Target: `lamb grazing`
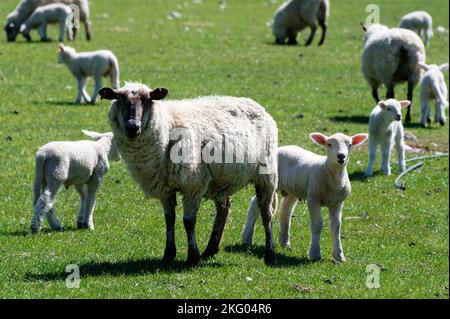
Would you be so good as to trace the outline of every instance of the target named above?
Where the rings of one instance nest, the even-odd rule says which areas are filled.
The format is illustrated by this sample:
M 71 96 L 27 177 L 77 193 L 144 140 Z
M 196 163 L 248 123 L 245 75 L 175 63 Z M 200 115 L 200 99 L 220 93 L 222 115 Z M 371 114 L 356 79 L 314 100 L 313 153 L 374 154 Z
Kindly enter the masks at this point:
M 432 19 L 431 15 L 424 11 L 414 11 L 402 17 L 401 21 L 398 27 L 407 29 L 411 30 L 415 32 L 420 36 L 422 36 L 422 30 L 425 38 L 425 45 L 428 45 L 430 39 L 433 35 Z
M 289 0 L 281 5 L 277 10 L 274 17 L 273 28 L 273 33 L 276 39 L 276 44 L 285 44 L 287 38 L 289 45 L 297 44 L 297 34 L 307 27 L 311 27 L 311 32 L 305 44 L 307 46 L 311 44 L 317 29 L 316 18 L 322 30 L 322 34 L 318 45 L 322 45 L 325 39 L 330 5 L 329 0 Z
M 290 229 L 291 217 L 298 200 L 306 200 L 310 215 L 311 240 L 309 254 L 310 260 L 317 260 L 321 258 L 320 239 L 322 225 L 321 206 L 328 207 L 331 225 L 332 241 L 332 252 L 334 260 L 341 262 L 345 260 L 341 242 L 340 233 L 342 209 L 344 201 L 351 191 L 351 187 L 346 168 L 352 146 L 361 145 L 367 138 L 367 134 L 358 134 L 351 137 L 338 133 L 328 137 L 319 133 L 313 133 L 309 136 L 314 142 L 325 148 L 328 156 L 321 156 L 296 146 L 285 146 L 278 149 L 278 190 L 282 195 L 281 206 L 279 216 L 280 228 L 279 239 L 281 246 L 290 247 Z M 243 233 L 243 244 L 252 244 L 255 223 L 258 215 L 257 199 L 252 199 Z
M 62 3 L 68 5 L 76 5 L 79 9 L 79 20 L 84 23 L 87 41 L 91 39 L 91 23 L 89 19 L 89 7 L 88 0 L 21 0 L 15 9 L 8 16 L 4 28 L 8 42 L 14 42 L 18 34 L 19 34 L 21 25 L 25 22 L 38 7 L 53 3 Z M 74 38 L 77 29 L 73 27 Z
M 362 28 L 367 32 L 365 36 L 365 44 L 362 55 L 362 71 L 366 80 L 372 89 L 372 95 L 377 104 L 380 100 L 378 90 L 379 86 L 383 84 L 387 89 L 386 99 L 394 98 L 394 86 L 399 83 L 407 82 L 407 99 L 412 102 L 414 88 L 420 80 L 421 70 L 418 62 L 425 62 L 426 55 L 424 46 L 419 36 L 411 30 L 396 28 L 389 29 L 378 24 L 372 24 L 371 26 Z M 411 103 L 407 111 L 405 122 L 411 122 Z
M 94 229 L 93 214 L 96 198 L 96 194 L 100 186 L 103 177 L 109 169 L 109 161 L 118 161 L 120 157 L 112 132 L 102 134 L 83 130 L 84 134 L 91 137 L 94 141 L 58 142 L 51 142 L 41 147 L 36 154 L 36 172 L 34 184 L 34 198 L 33 202 L 34 214 L 31 223 L 31 235 L 40 231 L 44 215 L 52 229 L 63 230 L 55 213 L 54 204 L 58 190 L 63 185 L 67 187 L 74 185 L 79 194 L 81 199 L 77 222 L 78 228 L 85 228 Z
M 405 170 L 404 150 L 404 130 L 401 120 L 402 118 L 401 109 L 409 106 L 411 102 L 406 100 L 402 101 L 398 101 L 394 99 L 387 99 L 389 100 L 379 102 L 372 111 L 369 118 L 369 158 L 368 167 L 365 173 L 365 176 L 369 177 L 373 175 L 373 165 L 376 158 L 376 152 L 379 145 L 381 149 L 381 170 L 387 175 L 391 175 L 390 163 L 391 151 L 395 143 L 398 159 L 398 165 L 400 173 Z
M 435 65 L 427 65 L 421 62 L 420 66 L 426 71 L 422 77 L 420 85 L 421 103 L 421 126 L 426 127 L 426 121 L 429 125 L 431 123 L 430 104 L 432 99 L 436 99 L 435 121 L 440 123 L 442 127 L 445 123 L 446 119 L 445 114 L 445 108 L 449 106 L 448 99 L 448 92 L 443 73 L 448 69 L 449 65 L 446 63 L 439 66 Z
M 30 33 L 31 29 L 38 29 L 39 34 L 42 41 L 49 41 L 46 34 L 47 24 L 52 23 L 58 23 L 60 28 L 59 41 L 64 41 L 64 34 L 66 30 L 68 39 L 69 40 L 73 40 L 73 32 L 72 28 L 67 28 L 68 22 L 72 14 L 72 9 L 68 6 L 58 3 L 38 7 L 32 14 L 21 27 L 20 31 L 27 40 L 27 41 L 31 41 Z
M 166 245 L 163 261 L 167 263 L 172 262 L 176 255 L 174 232 L 176 197 L 177 191 L 183 195 L 184 225 L 188 240 L 187 264 L 197 265 L 201 258 L 206 259 L 217 253 L 227 217 L 231 206 L 231 196 L 249 183 L 254 184 L 259 201 L 266 234 L 266 243 L 265 260 L 266 264 L 274 264 L 275 258 L 272 236 L 272 200 L 277 182 L 276 158 L 277 138 L 277 130 L 276 123 L 264 108 L 251 99 L 222 96 L 203 97 L 194 99 L 161 101 L 168 93 L 167 89 L 160 88 L 153 90 L 141 83 L 128 83 L 119 90 L 104 88 L 98 92 L 103 99 L 113 100 L 109 113 L 109 119 L 120 152 L 132 176 L 148 196 L 159 199 L 164 210 L 166 223 Z M 196 215 L 203 198 L 214 200 L 216 208 L 216 218 L 208 245 L 201 257 L 198 251 L 195 234 Z M 215 157 L 210 159 L 212 151 Z
M 119 65 L 116 57 L 110 50 L 103 50 L 88 52 L 83 52 L 77 53 L 73 48 L 60 44 L 58 55 L 58 63 L 63 63 L 67 65 L 70 71 L 75 77 L 77 79 L 78 87 L 78 93 L 76 103 L 85 102 L 95 104 L 98 95 L 97 93 L 102 85 L 102 77 L 110 76 L 112 86 L 116 89 L 120 87 L 119 72 Z M 85 89 L 88 76 L 93 76 L 95 81 L 94 91 L 91 98 L 89 97 Z

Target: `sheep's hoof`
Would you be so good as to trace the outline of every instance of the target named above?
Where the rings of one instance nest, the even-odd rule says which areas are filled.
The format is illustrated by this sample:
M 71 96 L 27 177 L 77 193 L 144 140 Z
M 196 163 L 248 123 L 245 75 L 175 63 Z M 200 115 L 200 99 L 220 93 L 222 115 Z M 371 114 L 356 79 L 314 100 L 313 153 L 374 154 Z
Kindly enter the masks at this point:
M 218 248 L 211 248 L 207 247 L 203 253 L 202 252 L 201 258 L 205 260 L 210 258 L 214 256 L 219 250 Z
M 89 226 L 85 223 L 81 222 L 77 222 L 77 228 L 80 229 L 87 229 L 88 227 Z
M 189 248 L 188 253 L 188 257 L 186 261 L 186 263 L 187 265 L 192 267 L 193 266 L 197 266 L 200 262 L 201 259 L 198 250 L 190 250 Z
M 39 233 L 40 229 L 38 228 L 32 228 L 34 227 L 30 228 L 30 235 L 34 235 L 38 233 Z
M 431 119 L 432 118 L 428 117 L 427 116 L 426 121 L 429 125 L 431 123 Z
M 269 266 L 274 266 L 276 263 L 276 258 L 275 254 L 273 250 L 267 250 L 265 251 L 264 260 L 265 264 Z
M 174 246 L 166 246 L 163 258 L 162 260 L 164 264 L 168 264 L 172 263 L 176 256 L 176 247 Z
M 440 119 L 439 123 L 442 127 L 443 126 L 445 125 L 445 121 L 441 120 Z

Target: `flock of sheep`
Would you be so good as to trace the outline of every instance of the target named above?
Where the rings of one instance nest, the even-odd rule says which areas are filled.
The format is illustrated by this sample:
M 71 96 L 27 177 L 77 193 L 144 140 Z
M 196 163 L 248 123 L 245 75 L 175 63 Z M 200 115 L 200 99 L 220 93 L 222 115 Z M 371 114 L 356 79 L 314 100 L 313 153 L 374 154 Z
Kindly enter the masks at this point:
M 421 125 L 431 124 L 430 101 L 436 100 L 436 121 L 444 126 L 447 89 L 443 74 L 449 65 L 425 65 L 425 47 L 419 35 L 423 31 L 426 45 L 433 34 L 431 16 L 422 10 L 403 16 L 398 29 L 376 24 L 362 27 L 366 31 L 362 56 L 362 71 L 371 88 L 376 104 L 369 119 L 369 134 L 362 133 L 350 136 L 339 133 L 328 136 L 318 133 L 310 133 L 311 140 L 325 149 L 326 156 L 318 155 L 297 146 L 278 147 L 278 132 L 276 123 L 263 107 L 251 99 L 226 96 L 214 96 L 180 100 L 165 100 L 169 90 L 162 88 L 152 89 L 142 83 L 127 83 L 120 88 L 118 60 L 109 50 L 77 53 L 73 48 L 59 44 L 58 62 L 66 64 L 78 83 L 77 103 L 95 103 L 98 96 L 111 101 L 109 120 L 113 132 L 103 134 L 83 131 L 92 141 L 50 142 L 37 151 L 31 234 L 38 233 L 45 217 L 54 230 L 63 230 L 53 209 L 56 196 L 61 186 L 75 186 L 81 199 L 77 223 L 79 228 L 94 228 L 93 215 L 97 192 L 111 161 L 122 159 L 134 179 L 148 196 L 160 200 L 166 219 L 166 245 L 163 260 L 169 263 L 176 257 L 174 228 L 178 193 L 182 195 L 184 215 L 183 220 L 188 240 L 188 263 L 194 265 L 218 252 L 221 238 L 231 206 L 231 196 L 248 184 L 254 184 L 256 194 L 250 204 L 242 238 L 243 243 L 251 244 L 257 218 L 261 214 L 266 238 L 265 262 L 272 265 L 275 261 L 272 218 L 279 205 L 280 241 L 281 246 L 290 246 L 290 227 L 291 217 L 298 200 L 306 200 L 310 214 L 311 238 L 309 257 L 313 260 L 321 259 L 320 240 L 322 225 L 321 207 L 329 208 L 333 260 L 345 261 L 340 235 L 342 206 L 352 187 L 346 169 L 352 148 L 369 139 L 369 162 L 365 175 L 371 176 L 378 146 L 382 153 L 381 169 L 386 175 L 390 175 L 390 158 L 393 145 L 397 148 L 399 171 L 405 170 L 402 109 L 407 108 L 406 121 L 411 121 L 412 92 L 420 80 L 421 102 Z M 60 42 L 66 33 L 71 41 L 76 34 L 67 21 L 74 15 L 69 3 L 80 8 L 80 20 L 85 23 L 86 37 L 91 39 L 88 0 L 23 0 L 8 17 L 5 27 L 8 41 L 14 41 L 20 32 L 28 41 L 30 29 L 37 28 L 42 41 L 47 41 L 46 26 L 50 23 L 60 23 Z M 316 21 L 323 30 L 319 45 L 324 43 L 330 11 L 329 0 L 289 0 L 278 8 L 274 16 L 273 33 L 277 44 L 297 44 L 297 34 L 307 27 L 312 29 L 305 45 L 312 43 L 317 28 Z M 203 198 L 214 200 L 216 216 L 210 239 L 204 253 L 200 255 L 195 236 L 196 215 Z M 394 96 L 394 85 L 405 81 L 408 86 L 407 100 L 397 101 Z M 90 96 L 84 91 L 88 75 L 95 78 L 95 92 Z M 100 88 L 103 75 L 111 78 L 112 88 Z M 386 101 L 379 98 L 378 89 L 382 84 L 387 88 Z M 277 191 L 283 197 L 278 205 Z

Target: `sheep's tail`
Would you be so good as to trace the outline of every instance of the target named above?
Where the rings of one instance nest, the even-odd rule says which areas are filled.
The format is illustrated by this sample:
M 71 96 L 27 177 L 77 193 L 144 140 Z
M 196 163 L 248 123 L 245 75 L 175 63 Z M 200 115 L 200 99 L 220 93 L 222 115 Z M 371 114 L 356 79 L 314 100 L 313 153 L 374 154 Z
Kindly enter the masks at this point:
M 432 87 L 432 89 L 436 97 L 441 103 L 447 107 L 449 106 L 449 101 L 448 103 L 447 97 L 444 96 L 442 91 L 440 88 L 438 83 L 433 82 Z
M 113 57 L 112 57 L 110 61 L 111 69 L 111 78 L 112 86 L 115 90 L 116 89 L 120 88 L 120 79 L 119 66 L 117 58 Z
M 35 171 L 35 176 L 33 190 L 34 193 L 33 206 L 35 205 L 37 201 L 41 194 L 41 191 L 44 189 L 45 185 L 45 176 L 44 171 L 45 163 L 46 159 L 45 154 L 38 152 L 36 155 L 35 166 L 36 164 Z

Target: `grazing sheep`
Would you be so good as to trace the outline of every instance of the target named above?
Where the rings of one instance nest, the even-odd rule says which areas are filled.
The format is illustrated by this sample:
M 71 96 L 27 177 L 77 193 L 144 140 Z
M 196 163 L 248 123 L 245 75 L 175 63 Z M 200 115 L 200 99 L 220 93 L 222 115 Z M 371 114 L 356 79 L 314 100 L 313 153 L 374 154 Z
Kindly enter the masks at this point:
M 317 260 L 321 258 L 320 245 L 320 237 L 322 226 L 321 206 L 328 207 L 331 225 L 333 250 L 332 248 L 333 258 L 337 261 L 345 261 L 340 236 L 341 217 L 343 202 L 350 193 L 351 187 L 346 168 L 352 146 L 361 145 L 367 138 L 367 134 L 359 134 L 349 137 L 341 133 L 337 133 L 329 137 L 319 133 L 311 133 L 310 138 L 317 144 L 324 147 L 327 152 L 327 156 L 321 156 L 296 146 L 286 146 L 278 148 L 278 190 L 282 195 L 279 217 L 280 227 L 279 241 L 282 246 L 290 247 L 290 229 L 291 217 L 298 200 L 306 200 L 310 215 L 311 241 L 309 253 L 310 260 Z M 248 215 L 243 234 L 243 244 L 252 244 L 255 223 L 258 213 L 257 201 L 254 197 L 248 211 Z
M 442 127 L 445 123 L 446 119 L 445 114 L 445 108 L 449 106 L 448 99 L 448 92 L 443 73 L 448 69 L 449 65 L 446 63 L 439 66 L 435 65 L 427 65 L 421 62 L 420 66 L 426 71 L 422 77 L 420 83 L 421 105 L 421 124 L 424 128 L 426 126 L 426 122 L 430 124 L 431 122 L 431 116 L 430 104 L 432 99 L 436 99 L 435 121 L 440 123 Z
M 422 36 L 422 30 L 425 37 L 425 45 L 428 45 L 430 39 L 433 35 L 432 19 L 431 15 L 424 11 L 415 11 L 403 16 L 400 23 L 398 27 L 407 29 L 411 30 L 415 32 L 420 36 Z
M 38 7 L 32 14 L 21 27 L 20 31 L 27 40 L 27 41 L 31 41 L 30 33 L 31 29 L 38 29 L 39 34 L 42 41 L 48 41 L 47 34 L 46 35 L 47 24 L 52 23 L 58 23 L 60 28 L 59 41 L 64 41 L 64 34 L 67 29 L 67 36 L 69 41 L 73 40 L 73 32 L 72 28 L 67 28 L 67 22 L 70 17 L 72 13 L 72 9 L 68 6 L 58 3 Z
M 322 30 L 322 34 L 318 45 L 322 45 L 325 39 L 327 28 L 327 22 L 329 15 L 329 11 L 330 5 L 329 0 L 289 0 L 281 5 L 277 10 L 274 17 L 273 28 L 273 33 L 276 39 L 276 44 L 285 44 L 286 39 L 288 40 L 287 44 L 297 44 L 297 34 L 307 27 L 311 27 L 311 32 L 304 46 L 307 46 L 311 44 L 317 29 L 316 18 Z
M 74 185 L 81 198 L 77 222 L 78 228 L 85 228 L 94 229 L 93 214 L 96 198 L 96 194 L 100 186 L 103 177 L 109 169 L 109 161 L 116 161 L 121 159 L 112 133 L 98 133 L 83 130 L 84 134 L 91 137 L 94 141 L 52 142 L 41 147 L 36 154 L 36 171 L 34 183 L 34 198 L 33 202 L 34 214 L 31 223 L 31 235 L 40 231 L 44 215 L 52 229 L 62 230 L 53 206 L 59 189 L 63 185 L 67 187 Z
M 21 0 L 15 9 L 8 16 L 4 28 L 7 38 L 7 42 L 14 42 L 18 34 L 19 34 L 21 25 L 26 21 L 35 10 L 38 7 L 53 3 L 63 3 L 67 5 L 71 5 L 73 4 L 78 6 L 80 15 L 79 17 L 80 21 L 84 23 L 87 41 L 91 39 L 91 23 L 89 19 L 89 7 L 88 0 Z M 73 30 L 74 37 L 75 37 L 76 29 L 75 27 Z
M 102 85 L 102 77 L 110 76 L 112 86 L 116 89 L 120 87 L 119 72 L 119 65 L 116 57 L 110 50 L 103 50 L 88 52 L 83 52 L 77 53 L 73 48 L 60 44 L 58 55 L 58 63 L 63 63 L 67 65 L 70 71 L 75 77 L 77 79 L 78 87 L 78 93 L 76 103 L 85 102 L 95 104 L 98 95 L 98 91 Z M 85 89 L 88 76 L 93 76 L 95 81 L 95 85 L 92 97 L 89 97 Z
M 367 32 L 365 36 L 365 44 L 362 55 L 362 71 L 366 80 L 372 89 L 372 95 L 377 104 L 380 100 L 378 93 L 378 87 L 383 84 L 387 89 L 386 99 L 394 98 L 394 87 L 397 83 L 406 82 L 408 87 L 407 99 L 412 102 L 414 88 L 420 79 L 421 69 L 418 62 L 425 62 L 426 55 L 423 43 L 419 36 L 412 31 L 404 29 L 396 28 L 389 29 L 384 26 L 374 24 L 367 28 L 363 27 Z M 407 109 L 406 122 L 411 122 L 411 103 Z
M 159 199 L 163 207 L 166 220 L 166 246 L 163 261 L 169 263 L 175 258 L 176 252 L 174 233 L 176 192 L 183 194 L 184 224 L 188 240 L 188 251 L 187 264 L 196 265 L 200 260 L 195 234 L 196 215 L 203 198 L 214 200 L 216 208 L 216 218 L 208 245 L 201 257 L 205 259 L 217 253 L 225 224 L 231 205 L 231 195 L 250 183 L 254 184 L 261 209 L 266 235 L 265 263 L 270 264 L 275 262 L 272 234 L 272 200 L 277 182 L 276 159 L 277 137 L 277 128 L 274 120 L 262 107 L 251 99 L 221 96 L 215 96 L 173 101 L 158 101 L 165 98 L 168 92 L 166 89 L 151 90 L 145 85 L 138 83 L 129 83 L 119 90 L 104 88 L 98 92 L 103 99 L 115 100 L 110 104 L 109 119 L 120 152 L 132 176 L 148 196 Z M 210 159 L 212 145 L 217 145 L 214 149 L 215 159 Z M 223 157 L 222 145 L 225 145 L 225 163 Z M 186 156 L 183 160 L 178 158 L 180 152 Z M 252 155 L 257 155 L 259 159 L 255 159 Z
M 398 159 L 398 165 L 400 173 L 405 170 L 404 150 L 404 129 L 401 120 L 402 118 L 401 109 L 409 106 L 411 102 L 406 100 L 402 101 L 398 101 L 394 99 L 387 99 L 389 100 L 379 102 L 372 111 L 369 118 L 369 161 L 365 176 L 369 177 L 373 175 L 373 165 L 376 158 L 376 152 L 379 145 L 381 149 L 381 170 L 387 175 L 391 175 L 390 162 L 391 152 L 395 143 Z

